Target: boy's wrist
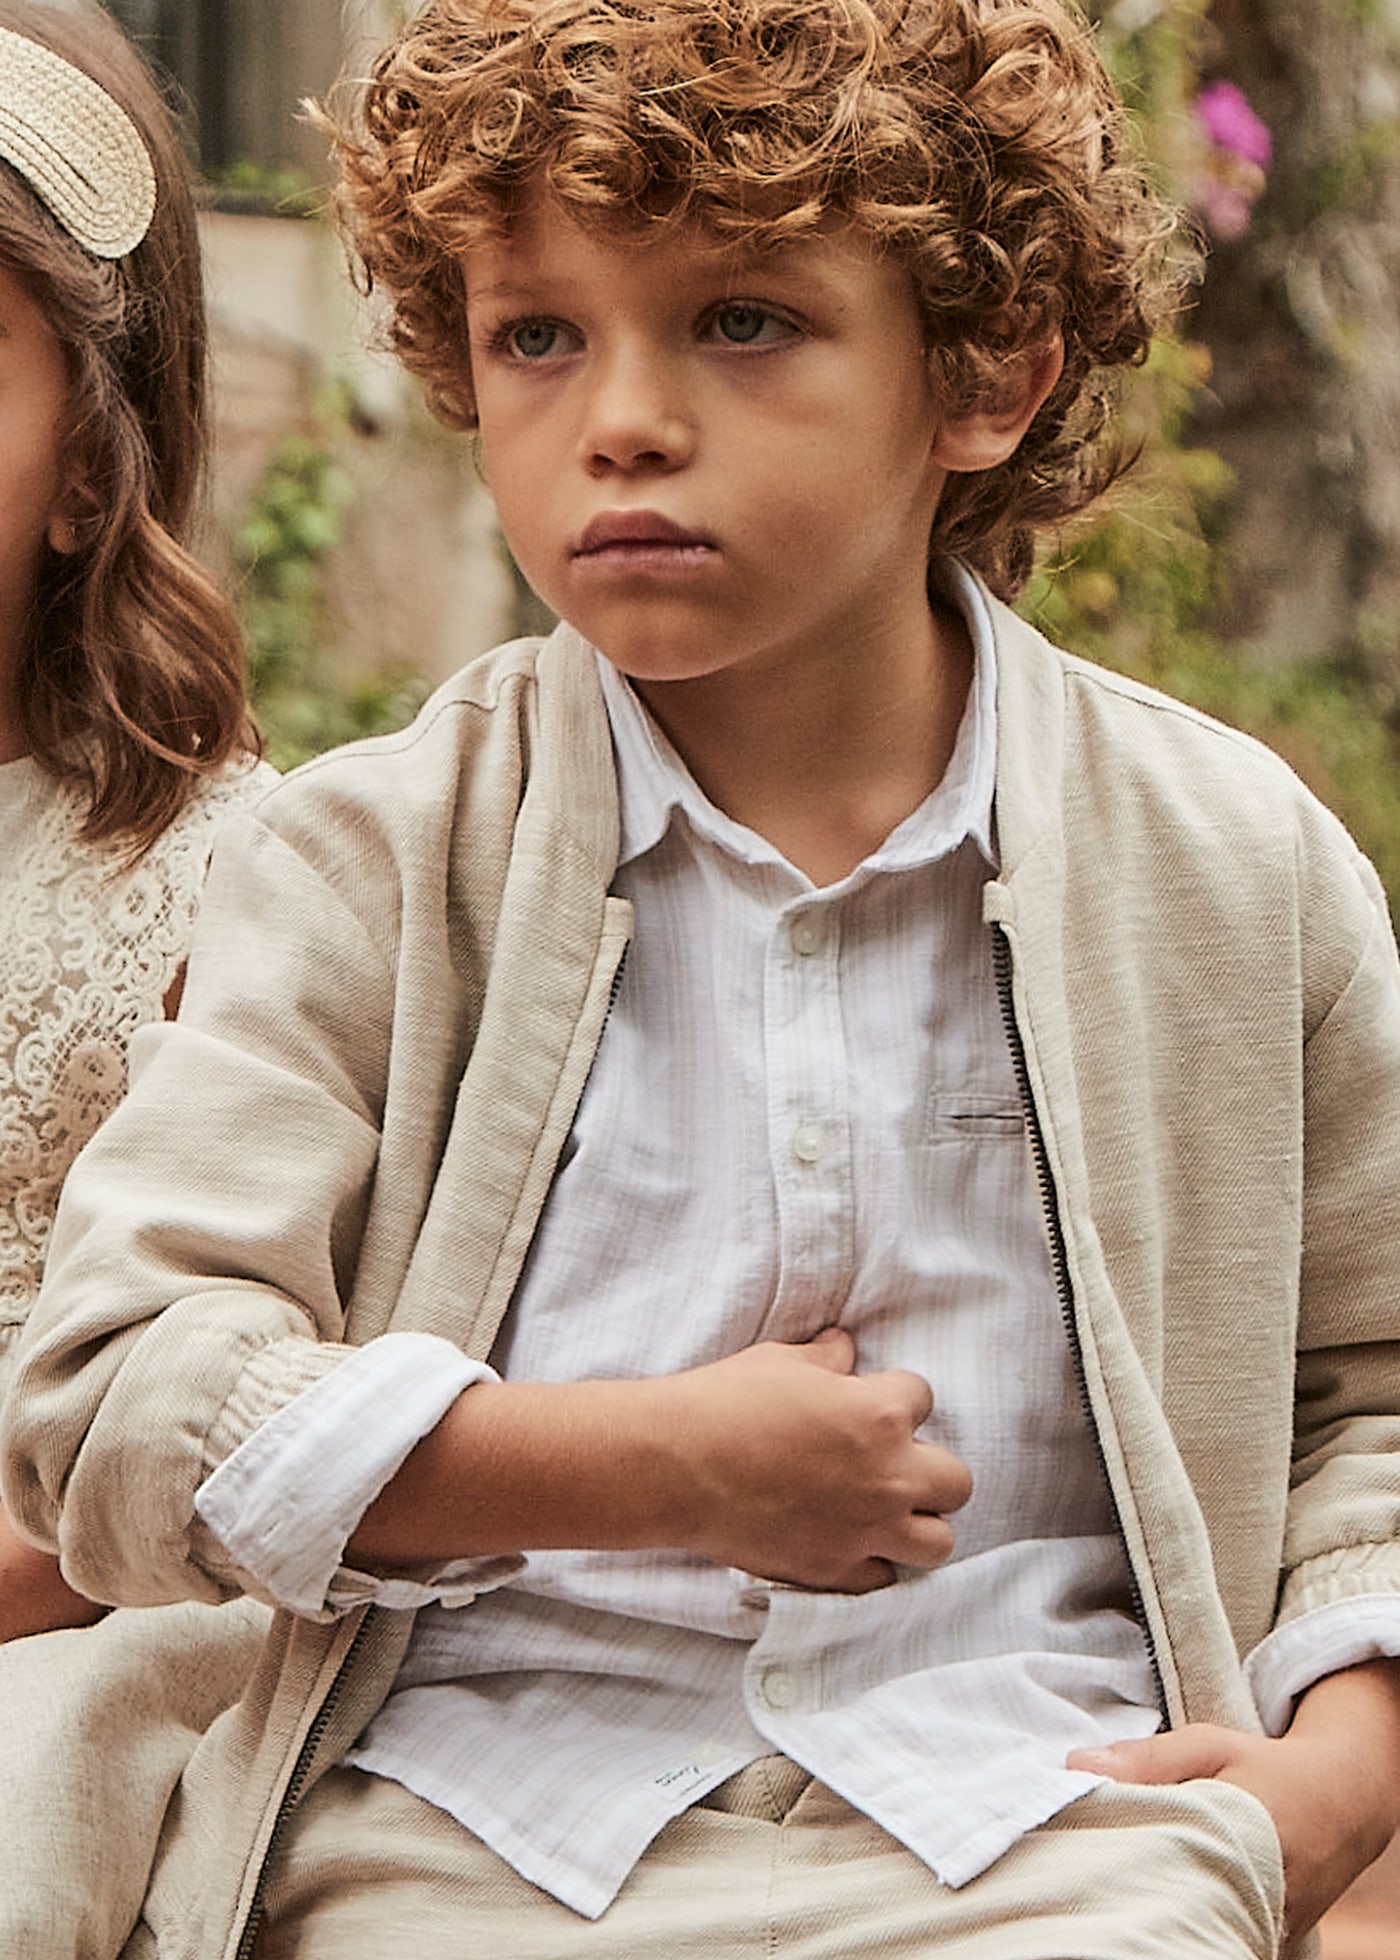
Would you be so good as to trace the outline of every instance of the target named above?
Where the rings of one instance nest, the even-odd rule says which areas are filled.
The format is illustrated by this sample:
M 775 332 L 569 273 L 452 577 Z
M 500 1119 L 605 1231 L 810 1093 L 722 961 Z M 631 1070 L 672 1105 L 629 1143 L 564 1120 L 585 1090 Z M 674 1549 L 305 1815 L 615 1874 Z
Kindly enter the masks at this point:
M 1322 1678 L 1301 1696 L 1284 1740 L 1332 1753 L 1345 1767 L 1347 1783 L 1363 1801 L 1357 1805 L 1372 1821 L 1378 1850 L 1400 1829 L 1400 1660 L 1375 1659 Z

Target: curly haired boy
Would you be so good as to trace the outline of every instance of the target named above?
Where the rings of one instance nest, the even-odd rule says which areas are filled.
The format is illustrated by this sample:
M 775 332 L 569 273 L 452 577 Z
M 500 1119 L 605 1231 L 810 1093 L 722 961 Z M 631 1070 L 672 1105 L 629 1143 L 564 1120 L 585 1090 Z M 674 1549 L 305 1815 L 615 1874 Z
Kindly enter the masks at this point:
M 1102 379 L 1142 355 L 1166 304 L 1169 219 L 1133 161 L 1088 28 L 1051 0 L 437 0 L 402 28 L 336 133 L 347 223 L 402 357 L 447 423 L 474 432 L 511 549 L 561 626 L 468 666 L 403 734 L 319 760 L 275 791 L 217 853 L 179 1024 L 140 1038 L 132 1093 L 74 1170 L 7 1417 L 6 1504 L 94 1598 L 134 1603 L 253 1594 L 279 1609 L 257 1676 L 190 1759 L 127 1954 L 355 1960 L 392 1951 L 533 1956 L 925 1956 L 983 1960 L 1271 1955 L 1295 1946 L 1400 1818 L 1400 1344 L 1400 975 L 1377 880 L 1335 821 L 1257 744 L 1046 645 L 1009 610 L 1039 532 L 1089 504 L 1113 475 Z

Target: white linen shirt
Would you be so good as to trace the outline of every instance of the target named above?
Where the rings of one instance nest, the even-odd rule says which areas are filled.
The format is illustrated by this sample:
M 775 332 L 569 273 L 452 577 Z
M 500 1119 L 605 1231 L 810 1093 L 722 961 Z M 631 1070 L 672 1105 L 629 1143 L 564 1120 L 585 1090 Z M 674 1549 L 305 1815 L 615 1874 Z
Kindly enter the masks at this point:
M 391 1333 L 361 1349 L 263 1425 L 202 1487 L 197 1509 L 233 1557 L 276 1599 L 302 1613 L 340 1610 L 365 1598 L 422 1608 L 393 1692 L 346 1760 L 439 1804 L 527 1877 L 579 1912 L 597 1917 L 667 1820 L 761 1753 L 781 1750 L 878 1822 L 953 1886 L 962 1884 L 1099 1779 L 1063 1767 L 1068 1750 L 1151 1733 L 1160 1721 L 1156 1686 L 1053 1278 L 980 899 L 994 865 L 995 657 L 989 622 L 973 582 L 953 573 L 978 659 L 953 760 L 936 792 L 848 877 L 819 891 L 763 840 L 709 804 L 625 683 L 600 661 L 621 786 L 622 849 L 614 889 L 635 903 L 635 931 L 609 1020 L 507 1322 L 491 1358 L 500 1377 L 538 1381 L 666 1375 L 766 1340 L 803 1341 L 838 1320 L 855 1338 L 859 1369 L 909 1368 L 932 1383 L 936 1409 L 919 1434 L 964 1458 L 976 1479 L 949 1564 L 861 1598 L 782 1588 L 683 1554 L 534 1553 L 520 1560 L 462 1561 L 423 1582 L 344 1570 L 343 1548 L 367 1505 L 460 1392 L 494 1373 L 432 1336 Z M 1255 1690 L 1275 1731 L 1301 1688 L 1332 1668 L 1400 1647 L 1394 1606 L 1357 1600 L 1313 1614 L 1257 1650 Z

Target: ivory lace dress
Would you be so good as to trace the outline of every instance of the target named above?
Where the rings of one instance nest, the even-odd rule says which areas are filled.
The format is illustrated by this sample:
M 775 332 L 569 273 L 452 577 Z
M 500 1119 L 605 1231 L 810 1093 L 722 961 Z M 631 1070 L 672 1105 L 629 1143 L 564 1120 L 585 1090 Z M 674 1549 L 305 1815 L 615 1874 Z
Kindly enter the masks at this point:
M 174 823 L 136 864 L 79 837 L 84 805 L 26 757 L 0 766 L 0 1390 L 6 1382 L 11 1347 L 36 1295 L 59 1192 L 71 1161 L 125 1091 L 127 1046 L 136 1028 L 163 1015 L 165 998 L 186 954 L 213 837 L 221 817 L 255 799 L 275 777 L 268 767 L 232 769 L 204 783 Z
M 83 805 L 28 758 L 0 766 L 0 1396 L 8 1385 L 14 1344 L 36 1294 L 60 1188 L 72 1160 L 125 1090 L 127 1044 L 140 1025 L 157 1019 L 186 954 L 211 845 L 221 819 L 254 801 L 276 778 L 271 768 L 233 769 L 204 783 L 172 826 L 134 866 L 79 838 Z M 113 1612 L 93 1626 L 0 1644 L 0 1788 L 5 1794 L 4 1878 L 0 1886 L 0 1955 L 43 1953 L 47 1960 L 115 1960 L 139 1911 L 147 1860 L 94 1885 L 92 1857 L 119 1815 L 153 1854 L 168 1797 L 195 1738 L 239 1692 L 262 1641 L 267 1615 L 254 1601 L 220 1607 L 184 1604 L 136 1613 Z M 109 1736 L 125 1714 L 130 1748 L 93 1748 L 93 1736 Z

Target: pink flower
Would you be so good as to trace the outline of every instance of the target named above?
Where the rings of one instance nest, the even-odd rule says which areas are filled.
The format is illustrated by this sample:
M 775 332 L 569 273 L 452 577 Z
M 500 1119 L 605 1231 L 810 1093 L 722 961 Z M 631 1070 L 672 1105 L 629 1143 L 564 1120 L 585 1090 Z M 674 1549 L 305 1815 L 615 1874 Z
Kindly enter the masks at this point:
M 1272 140 L 1270 130 L 1255 113 L 1242 91 L 1230 81 L 1220 80 L 1210 84 L 1195 98 L 1194 111 L 1197 121 L 1213 145 L 1262 170 L 1267 169 L 1272 157 Z
M 1194 187 L 1194 202 L 1213 237 L 1226 242 L 1239 241 L 1249 229 L 1258 190 L 1244 184 L 1227 182 L 1206 175 Z

